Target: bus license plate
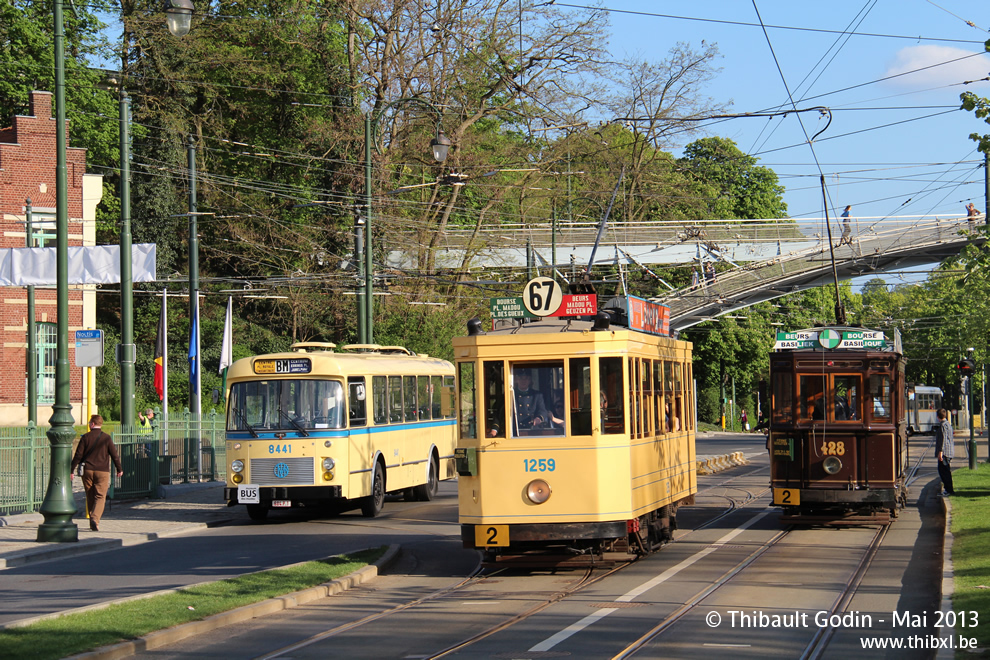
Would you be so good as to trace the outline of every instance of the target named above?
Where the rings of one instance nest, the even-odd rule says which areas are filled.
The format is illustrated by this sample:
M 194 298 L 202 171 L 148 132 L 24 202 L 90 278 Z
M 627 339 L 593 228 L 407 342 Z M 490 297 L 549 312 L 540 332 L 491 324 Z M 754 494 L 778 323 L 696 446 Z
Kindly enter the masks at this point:
M 796 488 L 773 488 L 773 504 L 783 506 L 796 506 L 800 505 L 800 489 Z
M 290 500 L 273 500 L 271 504 L 272 507 L 290 508 L 292 504 Z
M 477 525 L 475 528 L 475 547 L 503 547 L 509 545 L 509 525 Z
M 257 485 L 245 484 L 238 485 L 238 502 L 242 504 L 259 504 L 260 500 L 259 489 Z

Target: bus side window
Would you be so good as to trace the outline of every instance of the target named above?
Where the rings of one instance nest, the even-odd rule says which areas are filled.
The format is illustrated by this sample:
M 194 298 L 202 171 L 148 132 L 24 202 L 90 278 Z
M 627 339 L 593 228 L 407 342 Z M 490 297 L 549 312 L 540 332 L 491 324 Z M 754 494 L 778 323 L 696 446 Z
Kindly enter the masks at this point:
M 389 376 L 389 422 L 394 423 L 402 421 L 402 376 Z
M 430 376 L 418 376 L 418 391 L 419 419 L 423 420 L 427 420 L 431 419 L 432 413 L 430 380 Z
M 431 376 L 431 397 L 432 417 L 435 419 L 442 419 L 444 416 L 442 410 L 441 398 L 443 394 L 443 376 Z
M 417 376 L 404 376 L 404 384 L 403 393 L 405 404 L 405 421 L 417 421 L 418 417 L 417 400 Z
M 348 377 L 348 411 L 349 423 L 350 427 L 361 426 L 367 425 L 366 404 L 366 398 L 365 377 Z
M 384 376 L 373 376 L 372 380 L 373 386 L 373 402 L 374 420 L 375 424 L 386 424 L 388 421 L 388 395 L 387 378 Z

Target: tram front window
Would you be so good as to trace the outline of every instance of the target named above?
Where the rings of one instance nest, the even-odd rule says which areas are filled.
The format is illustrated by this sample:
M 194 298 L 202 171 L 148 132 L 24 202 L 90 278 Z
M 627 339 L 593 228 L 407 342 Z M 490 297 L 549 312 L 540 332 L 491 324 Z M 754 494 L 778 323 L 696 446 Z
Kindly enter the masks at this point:
M 566 426 L 564 418 L 555 414 L 552 408 L 555 393 L 559 399 L 563 391 L 564 377 L 563 360 L 550 362 L 517 364 L 510 367 L 511 385 L 507 396 L 502 399 L 510 408 L 507 415 L 511 429 L 511 437 L 521 437 L 539 435 L 564 435 Z M 492 415 L 496 419 L 507 417 L 497 411 Z M 496 426 L 491 428 L 498 434 L 499 430 Z
M 825 391 L 826 377 L 821 375 L 800 375 L 799 380 L 799 394 L 801 403 L 800 412 L 801 419 L 824 420 L 826 411 L 825 402 Z

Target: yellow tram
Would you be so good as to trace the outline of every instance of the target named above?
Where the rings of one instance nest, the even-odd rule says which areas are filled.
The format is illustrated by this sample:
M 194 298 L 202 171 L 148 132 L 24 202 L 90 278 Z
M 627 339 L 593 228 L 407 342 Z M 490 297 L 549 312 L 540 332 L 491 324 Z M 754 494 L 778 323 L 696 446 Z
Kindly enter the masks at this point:
M 905 365 L 899 332 L 895 329 L 891 341 L 880 331 L 846 327 L 823 327 L 778 334 L 774 353 L 770 356 L 771 408 L 768 444 L 771 455 L 771 484 L 774 504 L 784 510 L 784 522 L 820 522 L 830 524 L 888 523 L 906 503 L 907 433 Z
M 438 481 L 454 477 L 454 367 L 450 362 L 412 352 L 404 348 L 374 345 L 346 345 L 338 351 L 332 343 L 296 343 L 290 352 L 244 358 L 231 365 L 228 374 L 226 456 L 230 463 L 225 497 L 229 505 L 246 504 L 251 519 L 264 519 L 271 508 L 342 506 L 347 500 L 360 506 L 364 516 L 373 517 L 381 511 L 386 492 L 403 492 L 408 499 L 432 500 L 438 490 Z
M 454 340 L 459 402 L 457 451 L 459 515 L 463 546 L 485 550 L 489 561 L 538 549 L 555 554 L 600 556 L 603 551 L 618 550 L 638 554 L 648 554 L 669 539 L 677 505 L 691 503 L 697 488 L 695 465 L 695 422 L 690 343 L 659 335 L 669 326 L 669 309 L 631 296 L 614 300 L 591 321 L 552 317 L 525 323 L 513 321 L 486 333 L 477 318 L 468 324 L 469 335 Z

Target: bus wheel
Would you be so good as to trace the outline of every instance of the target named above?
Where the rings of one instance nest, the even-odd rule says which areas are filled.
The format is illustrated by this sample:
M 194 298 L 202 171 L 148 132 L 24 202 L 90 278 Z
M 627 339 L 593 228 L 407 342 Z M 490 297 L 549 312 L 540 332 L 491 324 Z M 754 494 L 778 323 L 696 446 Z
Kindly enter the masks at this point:
M 380 464 L 376 463 L 371 491 L 371 495 L 363 498 L 361 507 L 362 515 L 371 518 L 376 517 L 382 509 L 384 503 L 385 493 L 384 474 Z
M 415 487 L 416 498 L 420 501 L 427 502 L 433 500 L 437 493 L 439 488 L 438 470 L 438 466 L 435 459 L 431 457 L 427 483 Z
M 256 521 L 262 521 L 266 519 L 270 508 L 264 504 L 246 504 L 248 514 L 251 520 Z

